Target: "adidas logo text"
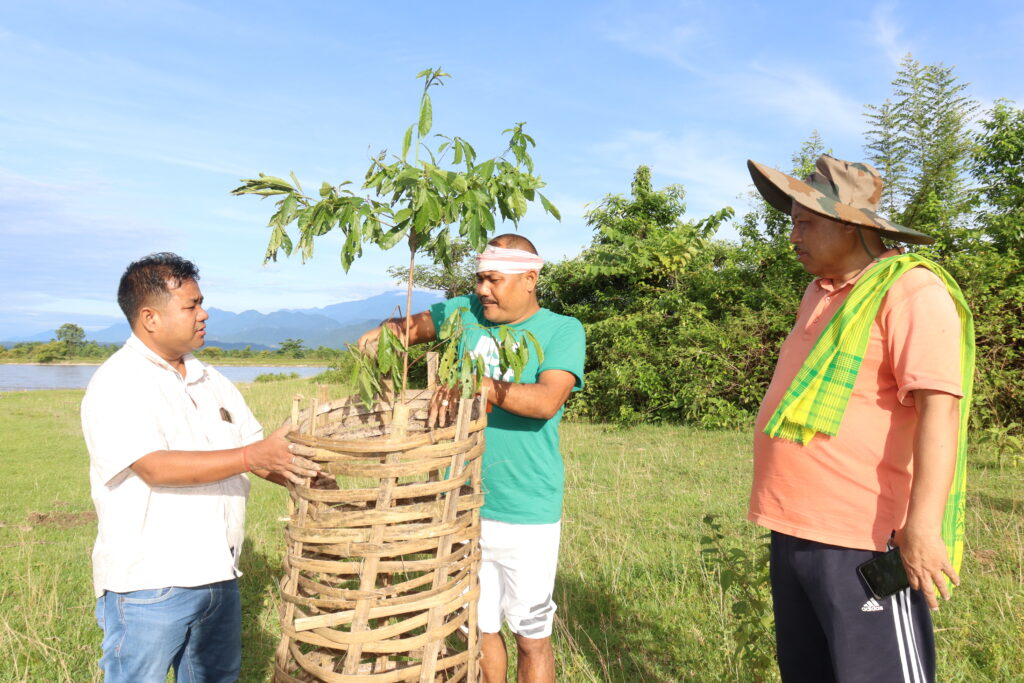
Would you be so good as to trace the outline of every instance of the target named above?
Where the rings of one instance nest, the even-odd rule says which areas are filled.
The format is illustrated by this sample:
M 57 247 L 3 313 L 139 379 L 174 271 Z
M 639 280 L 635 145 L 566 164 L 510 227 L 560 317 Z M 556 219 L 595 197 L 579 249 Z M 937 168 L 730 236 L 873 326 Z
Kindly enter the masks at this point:
M 875 598 L 870 598 L 861 608 L 861 612 L 869 612 L 882 611 L 883 607 L 877 602 Z

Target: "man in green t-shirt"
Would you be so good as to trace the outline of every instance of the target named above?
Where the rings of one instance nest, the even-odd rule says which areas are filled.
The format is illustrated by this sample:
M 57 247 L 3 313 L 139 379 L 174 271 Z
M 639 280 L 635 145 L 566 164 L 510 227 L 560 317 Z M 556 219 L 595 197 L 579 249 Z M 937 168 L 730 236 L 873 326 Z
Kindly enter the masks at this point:
M 556 606 L 552 598 L 557 563 L 564 478 L 558 427 L 568 395 L 582 387 L 585 350 L 584 329 L 578 320 L 540 308 L 536 294 L 537 277 L 543 263 L 531 241 L 513 233 L 494 238 L 478 259 L 476 293 L 442 302 L 411 317 L 410 344 L 433 341 L 446 318 L 461 307 L 464 330 L 459 346 L 484 359 L 487 371 L 483 384 L 494 407 L 489 416 L 483 465 L 485 500 L 481 513 L 481 592 L 479 608 L 484 677 L 487 682 L 506 681 L 507 655 L 500 631 L 504 621 L 516 635 L 520 681 L 554 682 L 554 658 L 550 638 Z M 517 383 L 510 372 L 500 373 L 495 327 L 506 324 L 517 335 L 529 330 L 544 351 L 541 363 L 533 352 Z M 442 424 L 448 419 L 447 408 L 455 406 L 439 391 L 432 405 L 431 418 Z M 359 346 L 364 348 L 378 340 L 380 327 L 361 336 Z M 386 322 L 396 334 L 404 333 L 404 317 Z

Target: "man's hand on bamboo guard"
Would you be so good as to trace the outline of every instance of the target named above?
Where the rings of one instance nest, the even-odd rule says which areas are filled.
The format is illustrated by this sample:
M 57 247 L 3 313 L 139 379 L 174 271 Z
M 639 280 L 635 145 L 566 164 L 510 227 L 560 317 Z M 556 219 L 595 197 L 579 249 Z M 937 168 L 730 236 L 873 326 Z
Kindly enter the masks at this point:
M 427 427 L 431 429 L 442 428 L 454 423 L 457 407 L 461 396 L 459 388 L 451 388 L 440 384 L 431 398 L 428 411 Z

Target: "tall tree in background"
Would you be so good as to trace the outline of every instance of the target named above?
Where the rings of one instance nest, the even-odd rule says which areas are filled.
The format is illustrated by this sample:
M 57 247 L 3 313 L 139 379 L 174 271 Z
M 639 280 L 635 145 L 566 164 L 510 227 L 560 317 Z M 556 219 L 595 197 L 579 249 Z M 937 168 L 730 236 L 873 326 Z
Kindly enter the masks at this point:
M 682 219 L 686 209 L 684 188 L 676 183 L 657 191 L 652 187 L 650 167 L 640 165 L 634 174 L 630 197 L 614 194 L 606 195 L 597 207 L 586 214 L 587 223 L 594 231 L 591 246 L 576 259 L 544 270 L 539 288 L 545 306 L 578 318 L 585 323 L 635 309 L 637 303 L 672 288 L 687 265 L 705 246 L 720 224 L 732 216 L 732 209 L 727 209 L 696 222 Z
M 83 328 L 73 323 L 64 323 L 56 330 L 56 341 L 64 344 L 67 351 L 67 355 L 73 355 L 81 349 L 85 340 L 85 332 Z
M 977 144 L 971 164 L 971 173 L 977 184 L 975 198 L 978 205 L 977 222 L 999 252 L 1024 254 L 1024 112 L 1007 100 L 999 100 L 980 122 L 980 129 L 975 138 Z
M 446 298 L 469 294 L 475 290 L 476 280 L 476 252 L 468 240 L 457 238 L 452 240 L 449 246 L 451 262 L 446 264 L 436 259 L 432 265 L 420 265 L 413 271 L 412 284 L 417 287 L 444 292 Z M 386 268 L 388 275 L 403 284 L 409 280 L 409 268 L 404 266 L 394 266 Z
M 963 226 L 963 219 L 970 208 L 967 189 L 967 171 L 973 143 L 969 128 L 979 105 L 965 94 L 968 84 L 960 82 L 951 68 L 941 64 L 923 65 L 908 54 L 903 60 L 892 84 L 894 94 L 881 105 L 867 105 L 865 115 L 871 127 L 866 134 L 865 148 L 869 159 L 881 172 L 887 188 L 880 207 L 895 221 L 936 236 L 939 250 L 948 249 L 957 238 L 955 229 Z

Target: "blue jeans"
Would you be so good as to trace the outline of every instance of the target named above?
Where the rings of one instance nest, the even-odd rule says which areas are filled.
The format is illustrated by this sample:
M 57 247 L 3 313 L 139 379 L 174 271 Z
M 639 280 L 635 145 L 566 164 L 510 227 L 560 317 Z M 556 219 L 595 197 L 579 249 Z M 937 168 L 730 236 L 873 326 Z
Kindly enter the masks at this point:
M 173 667 L 178 683 L 200 683 L 237 681 L 241 665 L 241 609 L 237 579 L 191 588 L 174 587 L 117 593 L 109 591 L 97 600 L 96 613 L 97 622 L 104 633 L 100 664 L 107 683 L 132 683 L 165 682 L 168 670 Z

